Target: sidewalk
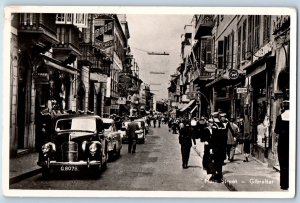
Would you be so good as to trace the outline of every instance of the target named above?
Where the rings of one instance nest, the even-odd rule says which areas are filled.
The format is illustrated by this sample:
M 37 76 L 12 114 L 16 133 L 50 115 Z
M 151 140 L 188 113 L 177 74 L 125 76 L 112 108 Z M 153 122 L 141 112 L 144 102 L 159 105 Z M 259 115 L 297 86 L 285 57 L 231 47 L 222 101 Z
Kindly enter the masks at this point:
M 19 156 L 21 157 L 11 158 L 9 161 L 9 184 L 12 184 L 20 181 L 27 178 L 35 175 L 39 173 L 41 173 L 41 166 L 40 168 L 37 164 L 38 157 L 38 153 L 29 153 L 27 154 Z
M 229 190 L 234 191 L 281 191 L 279 182 L 280 176 L 279 172 L 278 172 L 272 168 L 269 168 L 264 164 L 258 161 L 254 157 L 249 157 L 249 162 L 243 162 L 244 158 L 243 154 L 237 148 L 236 151 L 233 162 L 225 161 L 226 165 L 223 166 L 223 170 L 224 182 L 223 182 Z M 202 159 L 203 155 L 203 151 L 204 145 L 198 140 L 195 148 L 193 148 Z

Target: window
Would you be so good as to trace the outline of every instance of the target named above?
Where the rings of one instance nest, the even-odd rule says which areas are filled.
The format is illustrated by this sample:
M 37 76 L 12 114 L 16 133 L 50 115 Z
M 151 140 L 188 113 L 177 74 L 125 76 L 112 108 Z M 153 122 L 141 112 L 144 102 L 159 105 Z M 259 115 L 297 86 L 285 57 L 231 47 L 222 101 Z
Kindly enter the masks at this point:
M 271 23 L 271 16 L 264 15 L 264 23 L 263 27 L 264 25 L 263 30 L 264 28 L 263 35 L 263 42 L 266 43 L 270 40 Z
M 247 51 L 250 53 L 252 53 L 253 49 L 252 43 L 254 42 L 252 42 L 253 38 L 253 21 L 252 23 L 253 16 L 248 16 L 248 44 Z M 248 59 L 250 57 L 245 57 Z M 249 55 L 250 56 L 251 58 L 251 55 Z M 248 54 L 246 55 L 248 56 Z
M 246 51 L 246 35 L 247 37 L 246 32 L 247 27 L 247 23 L 246 19 L 243 23 L 243 26 L 242 30 L 243 28 L 242 39 L 242 60 L 244 60 L 246 56 L 245 57 Z M 249 41 L 249 38 L 248 39 Z
M 218 57 L 218 67 L 219 69 L 223 69 L 224 65 L 223 67 L 224 59 L 223 61 L 224 55 L 224 41 L 218 41 L 218 53 L 217 51 Z
M 74 25 L 75 25 L 80 28 L 87 28 L 87 24 L 88 16 L 87 14 L 75 14 L 74 21 Z
M 224 15 L 220 15 L 220 21 L 222 22 L 224 18 Z
M 66 21 L 66 24 L 72 24 L 73 22 L 73 14 L 68 13 L 64 15 L 66 15 L 65 19 L 66 19 L 65 23 Z
M 65 24 L 65 14 L 56 14 L 56 24 Z
M 259 49 L 258 48 L 260 47 L 260 17 L 261 16 L 257 15 L 255 16 L 254 17 L 254 49 L 255 51 Z
M 241 56 L 241 33 L 242 27 L 239 27 L 238 30 L 238 37 L 237 52 L 237 60 L 236 58 L 237 62 L 237 66 L 241 65 L 240 64 Z
M 212 64 L 212 41 L 213 40 L 209 39 L 207 41 L 206 39 L 206 44 L 205 49 L 206 51 L 205 60 L 204 59 L 205 63 L 210 64 Z
M 228 55 L 230 55 L 230 51 L 229 46 L 230 48 L 229 44 L 229 40 L 230 36 L 226 36 L 228 37 L 224 37 L 224 64 L 223 68 L 227 68 L 228 65 L 230 61 L 229 60 L 230 56 Z
M 231 36 L 230 47 L 231 45 L 230 50 L 230 68 L 233 68 L 234 66 L 234 31 L 232 31 Z

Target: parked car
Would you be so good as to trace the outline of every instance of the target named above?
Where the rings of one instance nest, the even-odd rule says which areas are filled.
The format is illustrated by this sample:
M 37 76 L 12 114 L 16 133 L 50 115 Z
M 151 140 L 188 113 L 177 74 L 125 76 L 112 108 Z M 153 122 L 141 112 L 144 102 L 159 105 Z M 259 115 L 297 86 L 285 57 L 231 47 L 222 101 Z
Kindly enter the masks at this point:
M 149 126 L 146 122 L 146 118 L 142 117 L 144 118 L 141 118 L 134 121 L 139 122 L 141 122 L 141 125 L 143 129 L 145 134 L 148 134 L 149 132 Z
M 122 146 L 122 142 L 121 133 L 117 131 L 115 123 L 116 122 L 112 119 L 108 118 L 102 118 L 104 129 L 104 134 L 108 141 L 108 152 L 109 160 L 111 160 L 116 157 L 120 156 Z
M 99 116 L 89 115 L 63 115 L 53 118 L 52 121 L 51 128 L 39 152 L 39 159 L 37 164 L 42 167 L 42 177 L 47 178 L 52 170 L 62 172 L 76 172 L 84 170 L 88 170 L 89 174 L 95 177 L 99 177 L 102 170 L 106 168 L 108 156 L 107 141 L 104 135 L 103 121 Z
M 137 136 L 138 138 L 137 142 L 142 143 L 146 142 L 145 141 L 145 130 L 143 126 L 142 127 L 142 122 L 138 121 L 135 121 L 139 126 L 140 129 L 136 131 Z M 122 123 L 122 128 L 118 131 L 121 133 L 122 141 L 123 143 L 128 141 L 128 137 L 126 133 L 127 127 L 130 122 L 131 121 L 127 121 Z

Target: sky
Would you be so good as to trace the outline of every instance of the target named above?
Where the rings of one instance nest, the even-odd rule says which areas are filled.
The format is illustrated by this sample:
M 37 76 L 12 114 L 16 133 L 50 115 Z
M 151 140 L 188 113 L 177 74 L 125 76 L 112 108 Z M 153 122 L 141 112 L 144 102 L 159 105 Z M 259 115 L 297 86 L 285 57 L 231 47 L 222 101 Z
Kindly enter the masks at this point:
M 176 72 L 176 69 L 181 62 L 180 52 L 181 50 L 181 36 L 184 32 L 184 25 L 191 24 L 193 15 L 129 15 L 128 13 L 127 18 L 130 36 L 129 43 L 133 56 L 138 64 L 140 72 L 140 77 L 145 83 L 150 84 L 151 91 L 155 94 L 157 100 L 163 99 L 167 99 L 168 95 L 167 89 L 170 81 L 170 75 Z M 167 52 L 171 55 L 148 55 L 146 51 L 153 52 Z M 154 74 L 149 72 L 160 72 L 165 74 Z

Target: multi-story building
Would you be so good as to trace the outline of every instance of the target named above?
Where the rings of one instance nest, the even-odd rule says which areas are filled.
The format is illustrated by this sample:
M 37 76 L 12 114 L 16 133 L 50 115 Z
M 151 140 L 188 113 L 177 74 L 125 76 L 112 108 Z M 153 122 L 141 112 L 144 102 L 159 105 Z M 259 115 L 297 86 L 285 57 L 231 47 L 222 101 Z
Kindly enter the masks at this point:
M 195 31 L 194 38 L 195 42 L 193 46 L 192 52 L 190 57 L 193 63 L 193 70 L 191 74 L 192 82 L 193 80 L 194 90 L 198 103 L 198 117 L 203 116 L 208 117 L 213 109 L 211 109 L 212 104 L 211 93 L 210 89 L 205 86 L 214 79 L 212 76 L 216 70 L 216 66 L 213 61 L 213 51 L 214 51 L 212 30 L 214 26 L 214 15 L 194 15 L 193 19 Z
M 180 97 L 179 102 L 182 102 L 182 96 L 188 92 L 196 91 L 199 110 L 199 115 L 204 115 L 208 116 L 215 111 L 227 113 L 227 117 L 232 117 L 236 119 L 241 128 L 241 133 L 250 135 L 252 142 L 252 155 L 265 162 L 272 164 L 276 159 L 276 141 L 274 131 L 274 124 L 277 116 L 280 112 L 280 103 L 284 100 L 289 100 L 289 32 L 290 20 L 289 16 L 247 15 L 195 15 L 192 21 L 194 29 L 194 42 L 191 50 L 185 58 L 190 58 L 191 66 L 187 63 L 183 63 L 177 70 L 180 75 L 178 78 L 173 78 L 169 90 L 169 96 L 170 102 L 174 102 L 176 89 L 180 89 Z M 179 109 L 187 110 L 182 105 Z M 190 73 L 190 79 L 188 80 L 188 73 Z M 180 84 L 175 84 L 178 79 Z M 182 46 L 182 51 L 186 48 Z M 185 40 L 182 40 L 184 45 Z
M 54 109 L 61 113 L 69 109 L 77 108 L 78 104 L 74 99 L 78 95 L 80 71 L 77 66 L 77 58 L 80 54 L 79 49 L 79 37 L 80 29 L 85 26 L 85 15 L 77 14 L 16 13 L 12 14 L 12 26 L 11 41 L 12 39 L 11 60 L 11 125 L 11 155 L 13 156 L 25 150 L 34 150 L 35 147 L 39 147 L 41 140 L 41 124 L 44 111 L 48 112 Z
M 128 50 L 128 44 L 129 32 L 125 16 L 94 14 L 79 14 L 61 13 L 57 14 L 35 13 L 13 13 L 12 17 L 11 42 L 11 118 L 10 122 L 11 134 L 11 156 L 23 151 L 33 150 L 40 145 L 43 124 L 45 120 L 45 115 L 51 113 L 62 114 L 69 110 L 85 113 L 94 113 L 99 115 L 119 113 L 119 104 L 117 103 L 119 95 L 119 74 L 124 68 L 126 51 Z

